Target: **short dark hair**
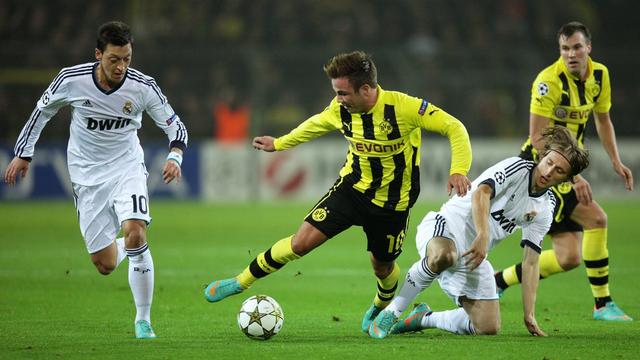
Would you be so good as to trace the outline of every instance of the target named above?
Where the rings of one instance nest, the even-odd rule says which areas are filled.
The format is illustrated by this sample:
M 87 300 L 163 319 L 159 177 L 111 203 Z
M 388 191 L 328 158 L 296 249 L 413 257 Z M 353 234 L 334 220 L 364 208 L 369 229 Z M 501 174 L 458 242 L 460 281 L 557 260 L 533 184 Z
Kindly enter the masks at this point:
M 545 157 L 551 150 L 557 152 L 567 159 L 571 167 L 571 171 L 568 175 L 569 178 L 582 172 L 589 164 L 589 155 L 587 151 L 581 148 L 572 134 L 567 128 L 560 126 L 553 126 L 545 129 L 542 135 L 545 143 L 544 150 Z
M 123 46 L 133 42 L 133 39 L 130 28 L 127 24 L 119 21 L 112 21 L 105 23 L 99 27 L 97 37 L 97 49 L 103 52 L 106 48 L 107 44 L 110 44 L 118 46 Z
M 365 83 L 375 88 L 377 85 L 377 69 L 370 55 L 362 51 L 355 51 L 350 53 L 345 53 L 339 54 L 333 57 L 325 64 L 323 68 L 328 77 L 332 79 L 336 79 L 340 77 L 346 77 L 357 92 Z
M 591 33 L 585 25 L 581 23 L 576 21 L 572 21 L 561 26 L 557 34 L 558 41 L 562 36 L 566 37 L 570 37 L 577 32 L 581 32 L 584 36 L 587 42 L 587 43 L 591 43 Z

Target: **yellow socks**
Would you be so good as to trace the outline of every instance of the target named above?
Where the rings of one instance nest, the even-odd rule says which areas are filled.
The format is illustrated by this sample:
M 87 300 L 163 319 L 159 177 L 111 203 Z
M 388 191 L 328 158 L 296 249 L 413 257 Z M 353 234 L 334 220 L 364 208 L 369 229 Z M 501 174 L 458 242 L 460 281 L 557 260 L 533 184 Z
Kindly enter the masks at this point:
M 400 273 L 400 269 L 396 262 L 394 263 L 394 267 L 391 273 L 387 277 L 383 279 L 377 278 L 377 292 L 373 302 L 376 307 L 380 308 L 384 308 L 390 303 L 394 296 L 397 286 Z
M 236 277 L 241 286 L 246 289 L 252 285 L 256 280 L 276 271 L 283 267 L 287 263 L 301 257 L 294 253 L 291 246 L 293 235 L 276 242 L 271 248 L 261 253 L 242 272 Z
M 585 230 L 582 245 L 583 258 L 594 298 L 605 298 L 610 296 L 608 276 L 609 272 L 609 268 L 607 242 L 607 228 L 600 228 L 596 229 Z

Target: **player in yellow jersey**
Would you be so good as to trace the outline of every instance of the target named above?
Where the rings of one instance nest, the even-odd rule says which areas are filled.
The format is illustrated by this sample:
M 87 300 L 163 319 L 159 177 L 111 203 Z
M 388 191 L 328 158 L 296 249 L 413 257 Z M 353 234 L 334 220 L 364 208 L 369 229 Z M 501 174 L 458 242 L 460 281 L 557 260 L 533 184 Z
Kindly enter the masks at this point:
M 585 126 L 590 114 L 593 113 L 598 135 L 611 161 L 614 170 L 623 180 L 627 191 L 633 191 L 633 177 L 629 168 L 622 163 L 619 156 L 614 128 L 609 111 L 611 107 L 611 90 L 608 69 L 602 64 L 592 61 L 589 55 L 591 51 L 591 34 L 587 27 L 578 22 L 570 22 L 561 27 L 557 35 L 560 48 L 560 59 L 539 73 L 533 84 L 530 111 L 530 136 L 524 145 L 520 156 L 529 159 L 536 158 L 539 150 L 544 147 L 540 136 L 546 127 L 555 125 L 566 126 L 583 147 Z M 590 184 L 580 175 L 573 178 L 573 183 L 564 183 L 553 188 L 557 201 L 554 221 L 549 232 L 553 242 L 553 250 L 543 251 L 540 257 L 540 277 L 543 278 L 578 267 L 582 257 L 595 300 L 593 315 L 595 320 L 627 321 L 633 320 L 613 302 L 609 291 L 608 280 L 607 215 L 593 198 Z M 500 293 L 509 286 L 521 282 L 521 263 L 494 274 Z
M 377 83 L 377 70 L 369 54 L 360 51 L 336 55 L 324 67 L 336 96 L 324 111 L 309 118 L 288 134 L 277 138 L 262 135 L 253 139 L 253 147 L 269 152 L 285 150 L 336 130 L 341 132 L 349 144 L 347 158 L 336 182 L 310 211 L 295 234 L 280 240 L 253 260 L 248 267 L 234 278 L 213 281 L 204 291 L 207 301 L 216 302 L 246 289 L 258 279 L 276 271 L 289 262 L 307 254 L 327 240 L 354 225 L 362 226 L 367 238 L 367 247 L 377 282 L 377 293 L 362 322 L 362 331 L 367 333 L 370 324 L 375 317 L 394 297 L 400 271 L 395 259 L 400 255 L 407 226 L 409 212 L 419 193 L 419 173 L 421 129 L 441 134 L 449 139 L 451 146 L 451 167 L 446 189 L 464 196 L 471 185 L 466 175 L 471 166 L 472 154 L 467 132 L 463 124 L 443 110 L 424 100 L 399 92 L 383 90 Z

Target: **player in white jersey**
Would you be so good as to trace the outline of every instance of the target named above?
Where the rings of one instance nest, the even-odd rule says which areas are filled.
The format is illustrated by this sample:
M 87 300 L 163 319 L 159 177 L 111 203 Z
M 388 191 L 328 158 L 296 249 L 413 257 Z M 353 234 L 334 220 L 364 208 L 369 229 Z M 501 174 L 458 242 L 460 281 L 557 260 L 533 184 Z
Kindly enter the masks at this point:
M 370 336 L 380 339 L 391 333 L 401 333 L 430 328 L 438 328 L 459 334 L 497 334 L 500 327 L 499 305 L 492 265 L 485 259 L 489 251 L 518 228 L 522 228 L 522 239 L 520 244 L 524 249 L 523 272 L 523 292 L 524 322 L 529 332 L 536 336 L 547 336 L 537 325 L 534 312 L 538 278 L 538 259 L 543 239 L 552 222 L 555 198 L 549 188 L 579 174 L 588 164 L 588 154 L 581 149 L 566 128 L 554 127 L 544 132 L 547 139 L 544 155 L 538 164 L 518 157 L 508 158 L 492 166 L 473 181 L 471 191 L 462 197 L 455 196 L 442 206 L 439 212 L 429 212 L 418 227 L 416 245 L 421 258 L 409 270 L 399 295 L 378 315 L 369 329 Z M 425 304 L 420 304 L 404 319 L 397 321 L 400 315 L 419 293 L 431 285 L 434 279 L 438 279 L 441 288 L 460 307 L 454 310 L 434 312 Z
M 93 263 L 102 275 L 110 274 L 127 255 L 129 259 L 129 281 L 137 311 L 134 326 L 136 338 L 156 338 L 150 322 L 150 309 L 153 295 L 154 277 L 153 261 L 146 240 L 146 227 L 151 221 L 143 151 L 137 136 L 137 129 L 141 128 L 142 114 L 144 110 L 166 134 L 170 142 L 170 151 L 162 171 L 163 182 L 180 181 L 182 154 L 186 147 L 188 138 L 185 126 L 173 110 L 153 78 L 129 67 L 132 56 L 132 38 L 129 26 L 121 22 L 113 21 L 99 27 L 95 56 L 97 61 L 63 69 L 47 88 L 20 134 L 14 150 L 15 156 L 6 169 L 4 181 L 12 186 L 18 178 L 26 176 L 40 134 L 47 122 L 64 106 L 71 106 L 70 136 L 67 151 L 67 159 L 81 231 Z M 116 239 L 121 230 L 124 236 Z

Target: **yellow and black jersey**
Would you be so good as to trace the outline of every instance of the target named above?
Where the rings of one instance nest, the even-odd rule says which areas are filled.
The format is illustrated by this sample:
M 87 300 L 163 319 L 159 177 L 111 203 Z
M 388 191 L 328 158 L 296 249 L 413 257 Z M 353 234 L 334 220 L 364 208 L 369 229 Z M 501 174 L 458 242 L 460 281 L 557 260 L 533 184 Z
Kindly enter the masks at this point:
M 285 150 L 323 135 L 334 130 L 339 130 L 350 144 L 345 164 L 339 173 L 341 179 L 363 194 L 374 204 L 383 208 L 399 211 L 407 210 L 414 204 L 419 193 L 419 173 L 421 134 L 420 128 L 449 137 L 451 145 L 452 157 L 450 172 L 466 175 L 471 165 L 472 155 L 468 134 L 461 122 L 441 109 L 426 101 L 400 92 L 385 91 L 378 85 L 378 99 L 373 108 L 367 113 L 351 114 L 334 99 L 322 113 L 312 116 L 288 134 L 276 139 L 274 143 L 276 150 Z
M 556 62 L 539 73 L 532 86 L 531 95 L 530 112 L 550 119 L 549 126 L 557 125 L 567 127 L 573 134 L 582 148 L 586 123 L 592 112 L 605 113 L 611 109 L 611 89 L 608 69 L 602 64 L 588 59 L 588 78 L 584 81 L 572 75 L 566 67 L 561 57 Z M 533 159 L 537 156 L 529 138 L 523 145 L 521 155 Z

